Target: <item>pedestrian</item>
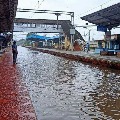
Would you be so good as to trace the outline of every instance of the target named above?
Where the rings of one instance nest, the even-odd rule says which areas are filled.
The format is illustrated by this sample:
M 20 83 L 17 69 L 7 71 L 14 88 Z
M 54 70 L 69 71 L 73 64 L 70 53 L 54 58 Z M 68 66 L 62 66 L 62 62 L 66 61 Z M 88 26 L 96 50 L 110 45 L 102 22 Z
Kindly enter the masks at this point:
M 16 64 L 17 55 L 18 53 L 17 48 L 16 41 L 14 41 L 12 47 L 13 59 L 13 64 Z
M 89 43 L 87 43 L 86 46 L 86 50 L 88 53 L 89 49 Z

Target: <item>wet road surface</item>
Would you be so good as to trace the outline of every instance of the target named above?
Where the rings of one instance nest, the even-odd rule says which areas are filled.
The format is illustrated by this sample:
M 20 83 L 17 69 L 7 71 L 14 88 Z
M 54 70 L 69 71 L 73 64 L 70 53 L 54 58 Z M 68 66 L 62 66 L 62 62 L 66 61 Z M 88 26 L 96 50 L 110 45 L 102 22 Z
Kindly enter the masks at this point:
M 69 60 L 51 55 L 45 53 L 41 53 L 37 51 L 30 50 L 22 47 L 18 47 L 19 54 L 18 59 L 18 66 L 21 70 L 23 75 L 23 79 L 24 79 L 29 91 L 32 101 L 34 107 L 37 115 L 38 120 L 119 120 L 120 118 L 120 71 L 107 69 L 108 68 L 100 68 L 86 64 Z

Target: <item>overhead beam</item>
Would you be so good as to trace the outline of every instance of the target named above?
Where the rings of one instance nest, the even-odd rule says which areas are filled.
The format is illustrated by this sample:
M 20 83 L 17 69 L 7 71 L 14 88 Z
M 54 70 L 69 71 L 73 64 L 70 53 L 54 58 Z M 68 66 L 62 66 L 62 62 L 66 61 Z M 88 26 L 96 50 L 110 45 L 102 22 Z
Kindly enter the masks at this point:
M 14 23 L 32 23 L 39 24 L 43 24 L 56 25 L 57 24 L 57 20 L 41 19 L 33 19 L 19 18 L 15 18 Z M 64 22 L 71 23 L 71 21 L 69 20 L 58 20 L 58 23 L 59 25 L 63 23 Z
M 18 7 L 17 12 L 26 12 L 39 13 L 43 13 L 56 14 L 57 13 L 69 15 L 74 15 L 74 12 L 60 11 L 44 10 L 34 9 L 23 9 L 19 8 Z

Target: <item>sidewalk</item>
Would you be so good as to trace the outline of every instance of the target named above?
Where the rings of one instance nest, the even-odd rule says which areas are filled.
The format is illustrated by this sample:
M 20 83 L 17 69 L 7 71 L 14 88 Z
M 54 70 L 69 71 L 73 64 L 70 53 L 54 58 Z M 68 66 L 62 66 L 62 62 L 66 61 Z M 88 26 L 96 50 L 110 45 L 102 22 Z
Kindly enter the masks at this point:
M 55 49 L 41 48 L 36 48 L 39 50 L 40 49 L 47 50 L 51 51 L 64 53 L 69 54 L 82 56 L 87 57 L 93 57 L 99 59 L 97 58 L 101 59 L 99 58 L 106 60 L 111 60 L 112 61 L 113 60 L 119 62 L 120 62 L 120 58 L 119 58 L 115 56 L 101 56 L 100 54 L 96 54 L 92 51 L 87 52 L 81 51 L 71 51 L 59 50 Z
M 119 69 L 120 71 L 120 58 L 119 58 L 115 56 L 102 56 L 98 54 L 94 54 L 96 53 L 90 51 L 87 53 L 88 52 L 78 51 L 71 51 L 59 50 L 55 49 L 41 48 L 36 48 L 26 47 L 34 50 L 38 50 L 38 51 L 47 53 L 58 56 L 63 57 L 70 59 L 76 60 L 79 61 L 86 62 L 92 64 L 98 65 L 104 67 L 106 67 L 114 69 Z
M 8 51 L 3 54 L 1 58 L 0 56 L 0 120 L 37 120 L 36 117 L 34 109 L 32 104 L 31 101 L 29 94 L 25 85 L 22 80 L 22 79 L 19 67 L 17 65 L 13 65 L 12 62 L 12 56 L 10 51 L 10 49 L 8 53 Z

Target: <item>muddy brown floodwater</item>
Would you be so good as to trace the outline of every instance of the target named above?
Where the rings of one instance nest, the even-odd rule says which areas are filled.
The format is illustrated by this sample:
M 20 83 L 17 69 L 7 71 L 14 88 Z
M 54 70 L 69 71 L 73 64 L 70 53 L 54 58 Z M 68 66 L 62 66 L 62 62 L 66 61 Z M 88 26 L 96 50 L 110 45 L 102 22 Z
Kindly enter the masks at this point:
M 120 120 L 120 71 L 116 70 L 112 70 L 105 68 L 101 68 L 93 66 L 79 62 L 69 60 L 44 53 L 27 49 L 28 48 L 18 47 L 19 54 L 18 59 L 18 65 L 21 69 L 21 73 L 23 74 L 23 79 L 26 84 L 30 94 L 33 105 L 35 109 L 38 120 Z

